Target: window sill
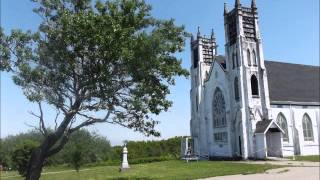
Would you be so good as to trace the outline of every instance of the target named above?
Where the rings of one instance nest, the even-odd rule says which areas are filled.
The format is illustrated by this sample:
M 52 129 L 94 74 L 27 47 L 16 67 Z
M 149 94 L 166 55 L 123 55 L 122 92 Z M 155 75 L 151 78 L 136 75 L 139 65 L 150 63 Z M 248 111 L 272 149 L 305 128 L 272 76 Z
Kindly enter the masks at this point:
M 258 95 L 252 95 L 252 98 L 260 98 L 260 96 Z

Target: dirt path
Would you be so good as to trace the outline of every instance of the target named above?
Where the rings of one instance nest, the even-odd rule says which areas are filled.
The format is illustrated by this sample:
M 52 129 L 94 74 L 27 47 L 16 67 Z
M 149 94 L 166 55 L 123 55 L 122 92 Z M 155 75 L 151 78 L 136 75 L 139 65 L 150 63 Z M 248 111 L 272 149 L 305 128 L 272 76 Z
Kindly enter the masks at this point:
M 239 163 L 243 163 L 256 164 L 267 164 L 265 163 L 270 164 L 276 165 L 291 166 L 295 166 L 312 167 L 318 167 L 320 166 L 320 162 L 315 162 L 299 161 L 239 161 Z
M 319 180 L 320 178 L 320 162 L 309 162 L 289 161 L 248 161 L 244 163 L 255 164 L 265 164 L 265 163 L 277 165 L 293 166 L 295 167 L 288 167 L 268 170 L 267 172 L 261 174 L 241 175 L 224 176 L 218 177 L 216 177 L 206 178 L 202 180 Z
M 263 174 L 242 175 L 238 175 L 226 176 L 207 178 L 203 180 L 319 180 L 319 167 L 288 167 L 286 168 L 274 169 L 270 170 Z

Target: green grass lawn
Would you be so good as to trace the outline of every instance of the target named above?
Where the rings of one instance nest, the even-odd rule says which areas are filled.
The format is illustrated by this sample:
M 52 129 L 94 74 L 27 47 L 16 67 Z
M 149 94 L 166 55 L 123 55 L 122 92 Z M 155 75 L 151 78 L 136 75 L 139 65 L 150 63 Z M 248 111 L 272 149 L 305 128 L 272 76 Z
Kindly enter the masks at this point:
M 120 173 L 119 170 L 119 166 L 109 166 L 95 167 L 87 169 L 84 169 L 78 173 L 73 171 L 66 171 L 58 173 L 50 174 L 43 174 L 40 180 L 94 180 L 117 179 L 192 179 L 219 176 L 239 174 L 244 174 L 261 173 L 266 171 L 266 170 L 279 167 L 280 166 L 269 165 L 271 164 L 258 165 L 241 163 L 218 161 L 207 161 L 191 162 L 187 163 L 183 161 L 167 161 L 151 163 L 132 165 L 130 169 L 124 172 Z M 2 179 L 15 180 L 21 180 L 21 177 L 14 177 L 2 176 Z M 11 173 L 10 176 L 14 176 Z
M 316 162 L 320 162 L 320 155 L 311 155 L 309 156 L 295 156 L 295 161 L 305 161 Z M 293 159 L 293 157 L 288 157 L 291 159 Z

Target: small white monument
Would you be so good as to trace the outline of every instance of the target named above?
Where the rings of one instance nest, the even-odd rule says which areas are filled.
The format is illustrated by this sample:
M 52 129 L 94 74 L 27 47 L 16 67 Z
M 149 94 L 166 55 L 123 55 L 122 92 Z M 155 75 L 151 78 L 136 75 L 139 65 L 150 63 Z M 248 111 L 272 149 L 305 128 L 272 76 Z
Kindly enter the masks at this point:
M 126 142 L 124 145 L 123 152 L 123 156 L 121 168 L 121 171 L 123 171 L 130 168 L 127 158 L 128 151 L 126 146 Z
M 181 157 L 182 159 L 188 161 L 186 162 L 193 161 L 198 161 L 199 159 L 199 158 L 195 153 L 194 155 L 193 147 L 194 149 L 193 143 L 193 139 L 189 137 L 182 137 L 181 140 Z

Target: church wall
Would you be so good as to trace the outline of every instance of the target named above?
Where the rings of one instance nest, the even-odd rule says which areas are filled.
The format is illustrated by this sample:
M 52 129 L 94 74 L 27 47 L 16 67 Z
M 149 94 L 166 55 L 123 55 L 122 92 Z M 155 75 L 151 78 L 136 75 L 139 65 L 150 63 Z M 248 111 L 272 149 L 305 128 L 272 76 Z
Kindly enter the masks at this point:
M 300 149 L 301 155 L 310 155 L 319 154 L 319 149 L 318 134 L 319 136 L 317 125 L 318 127 L 318 123 L 316 119 L 316 113 L 319 113 L 319 109 L 318 111 L 314 109 L 305 109 L 297 107 L 298 108 L 294 108 L 295 120 L 296 127 L 298 131 L 300 145 Z M 312 141 L 304 141 L 303 129 L 302 124 L 302 120 L 305 113 L 307 113 L 309 116 L 312 122 L 313 132 L 314 140 Z
M 230 133 L 231 121 L 230 110 L 230 106 L 229 91 L 226 77 L 224 72 L 219 64 L 215 63 L 211 72 L 210 79 L 206 82 L 205 86 L 204 97 L 203 97 L 205 102 L 204 104 L 205 114 L 204 112 L 205 117 L 202 118 L 206 120 L 207 124 L 206 128 L 207 128 L 208 152 L 210 156 L 217 156 L 230 157 L 232 156 L 231 143 L 231 139 L 232 135 Z M 226 114 L 227 126 L 222 128 L 214 128 L 213 121 L 213 117 L 214 115 L 212 109 L 214 94 L 217 87 L 219 87 L 223 94 L 225 102 L 226 108 Z M 228 132 L 227 138 L 228 138 L 227 142 L 214 142 L 214 134 L 219 132 Z
M 289 105 L 271 105 L 271 112 L 272 110 L 271 116 L 275 121 L 281 112 L 285 117 L 287 121 L 288 129 L 289 142 L 283 141 L 283 156 L 293 156 L 295 151 L 299 155 L 312 155 L 319 154 L 319 116 L 317 116 L 319 113 L 319 106 L 309 106 L 309 107 Z M 304 141 L 304 138 L 302 122 L 303 116 L 307 113 L 312 122 L 313 131 L 313 135 L 314 141 Z
M 288 142 L 284 141 L 283 142 L 283 147 L 282 145 L 283 152 L 283 156 L 290 156 L 294 155 L 294 141 L 293 130 L 294 125 L 293 122 L 294 120 L 292 116 L 289 108 L 272 108 L 271 110 L 272 112 L 270 117 L 276 121 L 279 114 L 281 112 L 286 119 L 288 128 L 288 138 L 289 138 Z
M 240 143 L 243 147 L 243 133 L 242 124 L 243 122 L 241 113 L 243 113 L 242 104 L 242 102 L 244 99 L 242 95 L 242 87 L 240 71 L 242 67 L 241 67 L 243 63 L 240 58 L 238 58 L 236 54 L 237 54 L 238 49 L 235 44 L 226 48 L 226 58 L 228 71 L 227 76 L 227 83 L 229 91 L 230 109 L 231 109 L 230 114 L 230 118 L 231 125 L 230 130 L 231 142 L 231 147 L 233 156 L 238 157 L 239 157 L 243 150 L 240 150 Z M 238 94 L 238 100 L 235 99 L 235 78 L 239 79 L 238 80 L 238 88 L 237 86 Z M 239 139 L 240 136 L 240 138 L 242 142 L 241 143 Z
M 257 152 L 256 150 L 256 157 L 259 159 L 265 159 L 267 155 L 266 152 L 266 139 L 264 134 L 262 133 L 258 133 L 260 134 L 256 134 L 255 139 L 256 137 L 256 146 L 258 150 Z

